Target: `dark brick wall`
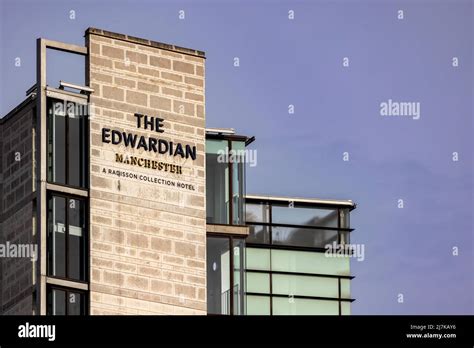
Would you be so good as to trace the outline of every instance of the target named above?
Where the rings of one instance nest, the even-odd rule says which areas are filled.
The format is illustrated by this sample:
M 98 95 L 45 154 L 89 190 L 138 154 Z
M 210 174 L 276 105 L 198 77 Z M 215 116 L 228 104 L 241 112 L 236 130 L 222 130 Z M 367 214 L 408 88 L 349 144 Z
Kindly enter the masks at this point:
M 4 245 L 8 243 L 13 244 L 31 244 L 35 242 L 33 238 L 33 191 L 33 147 L 34 109 L 34 101 L 20 108 L 17 113 L 8 117 L 0 127 L 0 175 L 2 179 L 0 185 L 0 243 Z M 33 288 L 33 264 L 30 258 L 0 258 L 0 314 L 32 314 L 33 308 L 32 292 Z

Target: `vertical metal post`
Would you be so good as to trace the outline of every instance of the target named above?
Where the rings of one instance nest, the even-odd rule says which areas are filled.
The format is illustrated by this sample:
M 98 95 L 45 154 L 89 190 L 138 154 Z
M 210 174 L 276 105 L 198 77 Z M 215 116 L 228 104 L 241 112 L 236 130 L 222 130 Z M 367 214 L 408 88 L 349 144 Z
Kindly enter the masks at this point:
M 37 41 L 37 82 L 36 119 L 36 147 L 35 162 L 36 184 L 37 220 L 36 229 L 36 236 L 39 247 L 37 274 L 37 314 L 46 315 L 46 232 L 47 228 L 46 217 L 46 159 L 47 153 L 46 130 L 46 67 L 46 45 L 43 39 L 39 38 Z

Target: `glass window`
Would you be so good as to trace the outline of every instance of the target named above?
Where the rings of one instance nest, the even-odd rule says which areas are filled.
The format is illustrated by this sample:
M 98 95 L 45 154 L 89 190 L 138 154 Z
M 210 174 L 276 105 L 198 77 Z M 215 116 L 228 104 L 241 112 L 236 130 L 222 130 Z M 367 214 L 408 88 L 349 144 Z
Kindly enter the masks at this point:
M 240 315 L 245 314 L 245 305 L 244 301 L 245 291 L 245 243 L 243 238 L 239 238 L 220 236 L 207 236 L 207 302 L 209 314 L 233 314 Z
M 68 258 L 68 277 L 74 279 L 85 279 L 85 273 L 86 269 L 85 264 L 85 258 L 84 256 L 86 252 L 85 237 L 85 209 L 83 201 L 75 199 L 68 199 L 68 249 L 69 253 Z
M 87 118 L 86 107 L 72 102 L 54 99 L 48 99 L 48 181 L 54 183 L 78 187 L 86 187 L 86 179 L 87 139 L 86 134 Z
M 345 298 L 349 299 L 351 295 L 350 294 L 350 279 L 342 279 L 340 280 L 341 284 L 341 298 Z
M 67 147 L 68 151 L 67 163 L 68 167 L 67 169 L 68 175 L 68 185 L 79 187 L 86 187 L 85 173 L 86 163 L 85 164 L 87 150 L 86 143 L 86 121 L 88 119 L 77 110 L 83 110 L 83 108 L 76 108 L 80 104 L 68 103 L 75 107 L 70 109 L 68 113 L 68 143 Z
M 350 209 L 340 209 L 340 227 L 343 228 L 350 228 Z
M 224 154 L 228 152 L 228 142 L 225 140 L 206 140 L 206 201 L 207 223 L 225 224 L 229 224 L 229 211 L 230 207 L 229 196 L 229 167 Z
M 302 227 L 300 228 L 280 227 L 272 226 L 272 243 L 278 245 L 283 245 L 320 248 L 324 248 L 325 246 L 334 242 L 338 243 L 338 230 L 307 229 Z
M 76 290 L 64 289 L 48 287 L 47 300 L 47 311 L 48 315 L 86 315 L 86 307 L 85 294 Z
M 247 297 L 246 295 L 247 309 L 247 315 L 270 315 L 270 297 L 268 296 L 254 296 L 248 295 Z
M 246 275 L 247 277 L 247 292 L 250 293 L 270 293 L 270 275 L 267 273 L 257 273 L 248 271 Z
M 68 309 L 68 315 L 79 315 L 83 314 L 83 306 L 84 308 L 83 299 L 83 295 L 76 293 L 72 292 L 68 292 L 67 299 L 68 305 L 67 303 Z
M 301 225 L 324 227 L 338 227 L 338 209 L 327 209 L 304 207 L 291 207 L 289 205 L 278 205 L 272 204 L 272 223 L 284 224 Z
M 208 139 L 206 142 L 206 173 L 207 223 L 222 224 L 245 225 L 245 206 L 244 202 L 245 192 L 245 142 L 224 140 Z
M 273 294 L 277 294 L 299 296 L 326 297 L 332 297 L 336 298 L 339 297 L 338 282 L 338 278 L 303 276 L 294 275 L 272 274 L 272 288 Z
M 246 248 L 246 253 L 247 267 L 248 269 L 263 270 L 270 270 L 270 250 L 266 249 L 254 248 Z
M 233 267 L 234 271 L 233 280 L 233 294 L 234 298 L 233 305 L 233 313 L 236 315 L 241 315 L 245 314 L 245 305 L 243 300 L 245 299 L 245 276 L 244 278 L 245 270 L 245 244 L 244 239 L 238 239 L 232 238 L 233 246 Z
M 339 275 L 346 276 L 350 275 L 350 262 L 349 257 L 345 256 L 333 257 L 328 257 L 324 253 L 288 250 L 272 250 L 271 257 L 272 270 L 275 271 L 289 272 L 312 273 L 318 274 Z M 249 248 L 246 253 L 249 255 Z M 249 259 L 247 256 L 247 263 Z
M 49 315 L 66 315 L 66 293 L 65 291 L 53 289 L 49 291 L 48 298 L 48 303 L 49 301 L 48 309 Z
M 268 204 L 260 203 L 262 204 L 251 204 L 247 203 L 246 206 L 246 221 L 249 222 L 258 222 L 269 223 L 270 221 L 270 208 Z
M 83 200 L 61 196 L 51 195 L 49 199 L 48 208 L 48 238 L 47 242 L 48 260 L 48 275 L 76 280 L 86 280 L 86 257 L 87 253 L 85 233 L 86 229 L 85 214 L 85 204 Z
M 305 299 L 290 297 L 273 297 L 272 302 L 274 315 L 339 315 L 339 301 L 335 300 L 319 300 Z
M 62 103 L 56 102 L 48 101 L 48 180 L 60 184 L 66 184 L 66 115 L 62 107 Z
M 257 225 L 249 225 L 249 234 L 246 240 L 248 242 L 246 243 L 265 244 L 269 244 L 270 240 L 269 227 L 265 226 Z
M 208 313 L 217 314 L 230 314 L 230 297 L 231 293 L 230 282 L 230 241 L 228 238 L 208 237 L 207 240 L 207 293 Z
M 233 220 L 232 223 L 236 225 L 245 225 L 244 212 L 244 206 L 245 184 L 245 142 L 239 141 L 231 141 L 231 149 L 233 153 L 232 168 L 232 202 L 233 212 L 232 216 Z
M 49 273 L 51 275 L 61 277 L 66 277 L 66 203 L 66 199 L 63 197 L 58 197 L 54 196 L 49 200 L 48 223 L 49 227 L 48 232 L 48 245 Z
M 341 315 L 350 315 L 351 313 L 351 302 L 347 301 L 341 301 Z

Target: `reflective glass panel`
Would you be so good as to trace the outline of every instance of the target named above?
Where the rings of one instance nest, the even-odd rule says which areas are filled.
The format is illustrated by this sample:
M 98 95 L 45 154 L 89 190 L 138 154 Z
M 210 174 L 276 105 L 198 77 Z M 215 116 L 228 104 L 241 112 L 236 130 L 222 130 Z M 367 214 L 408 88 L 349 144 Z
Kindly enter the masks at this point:
M 217 314 L 230 314 L 230 298 L 231 294 L 230 277 L 230 253 L 229 238 L 207 237 L 207 299 L 208 313 Z
M 234 314 L 239 315 L 245 314 L 245 306 L 244 302 L 245 296 L 245 285 L 246 285 L 244 276 L 245 272 L 245 243 L 243 239 L 239 239 L 233 238 L 233 264 L 234 270 L 233 279 L 234 283 L 233 288 L 233 293 L 234 299 L 233 304 Z
M 328 257 L 325 253 L 317 252 L 298 251 L 290 250 L 272 250 L 272 270 L 275 271 L 294 272 L 323 274 L 336 275 L 350 275 L 350 262 L 349 257 L 345 256 L 339 257 Z
M 229 224 L 229 210 L 230 206 L 229 181 L 229 167 L 225 155 L 228 150 L 227 146 L 228 142 L 219 140 L 206 140 L 206 203 L 207 223 L 223 224 Z
M 278 245 L 282 245 L 325 248 L 327 244 L 331 244 L 334 242 L 338 243 L 338 230 L 307 229 L 303 228 L 278 227 L 274 226 L 272 228 L 272 243 Z
M 293 295 L 320 297 L 329 297 L 338 298 L 339 294 L 338 287 L 338 278 L 303 276 L 291 275 L 273 274 L 272 279 L 272 288 L 274 294 Z
M 248 242 L 246 243 L 265 244 L 269 244 L 270 242 L 269 227 L 265 226 L 257 225 L 248 225 L 249 229 L 249 234 L 246 240 Z
M 231 141 L 232 151 L 232 188 L 233 210 L 233 224 L 238 225 L 245 225 L 244 212 L 244 206 L 245 184 L 245 143 L 241 141 Z
M 266 270 L 270 270 L 270 250 L 266 249 L 256 248 L 246 248 L 246 253 L 247 269 Z
M 85 259 L 86 249 L 84 232 L 85 230 L 85 211 L 84 202 L 76 199 L 68 199 L 68 210 L 69 218 L 68 222 L 69 226 L 68 241 L 68 266 L 69 270 L 68 277 L 74 279 L 81 280 L 85 280 Z
M 262 222 L 266 223 L 270 222 L 270 210 L 269 205 L 265 204 L 255 204 L 251 203 L 251 204 L 247 203 L 246 206 L 246 221 L 249 222 Z
M 68 292 L 67 296 L 68 306 L 68 315 L 80 315 L 84 314 L 84 302 L 83 295 L 78 293 L 72 292 Z
M 270 297 L 264 296 L 254 296 L 248 295 L 247 297 L 246 295 L 247 309 L 247 315 L 270 315 Z
M 338 213 L 337 209 L 323 209 L 317 208 L 295 207 L 292 208 L 291 205 L 278 205 L 272 204 L 272 223 L 313 226 L 322 227 L 338 227 Z
M 66 292 L 61 290 L 54 289 L 49 291 L 48 298 L 48 314 L 51 315 L 66 315 L 66 308 L 65 304 Z
M 53 196 L 49 201 L 48 208 L 48 266 L 49 274 L 55 276 L 62 277 L 66 277 L 66 198 Z
M 294 298 L 290 297 L 286 298 L 275 297 L 272 299 L 273 303 L 273 315 L 339 315 L 339 301 L 319 300 L 306 299 Z

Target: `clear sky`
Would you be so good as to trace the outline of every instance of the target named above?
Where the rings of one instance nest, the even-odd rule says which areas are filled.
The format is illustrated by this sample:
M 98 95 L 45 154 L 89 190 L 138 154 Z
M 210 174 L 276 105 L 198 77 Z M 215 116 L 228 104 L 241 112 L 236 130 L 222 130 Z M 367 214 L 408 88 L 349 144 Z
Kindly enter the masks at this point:
M 352 306 L 353 314 L 474 314 L 473 167 L 473 2 L 468 0 L 422 1 L 353 0 L 349 1 L 144 1 L 44 1 L 0 0 L 0 81 L 0 110 L 2 116 L 24 99 L 25 91 L 35 83 L 36 38 L 41 37 L 83 45 L 85 28 L 94 27 L 206 51 L 206 89 L 207 127 L 234 127 L 238 133 L 256 136 L 257 166 L 247 170 L 247 192 L 280 195 L 354 200 L 358 205 L 350 220 L 355 230 L 351 242 L 365 245 L 365 261 L 352 261 L 352 296 L 357 299 Z M 380 103 L 394 101 L 419 103 L 421 117 L 381 116 Z M 77 62 L 65 61 L 53 55 L 50 61 L 58 79 L 81 83 Z M 179 19 L 179 10 L 185 10 L 185 20 Z M 239 57 L 240 67 L 234 67 L 234 57 Z M 290 10 L 294 10 L 294 20 L 288 19 Z M 349 66 L 343 67 L 344 56 L 348 58 Z M 294 105 L 294 114 L 288 112 L 289 104 Z M 345 152 L 350 156 L 348 161 L 342 160 Z M 458 65 L 453 67 L 453 57 L 457 57 Z M 399 294 L 403 294 L 403 303 L 399 303 Z

